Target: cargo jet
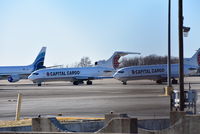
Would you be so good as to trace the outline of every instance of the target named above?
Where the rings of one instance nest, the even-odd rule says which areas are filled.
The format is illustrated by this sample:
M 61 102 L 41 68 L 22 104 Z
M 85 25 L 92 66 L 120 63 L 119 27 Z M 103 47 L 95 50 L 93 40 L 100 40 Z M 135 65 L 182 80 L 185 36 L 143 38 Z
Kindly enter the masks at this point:
M 43 66 L 44 62 L 46 50 L 46 47 L 43 47 L 39 53 L 35 60 L 31 65 L 23 66 L 0 66 L 0 80 L 6 79 L 10 82 L 16 82 L 20 80 L 21 79 L 27 79 L 30 74 L 34 71 L 45 67 Z
M 128 54 L 138 54 L 140 53 L 126 52 L 122 52 L 116 51 L 107 61 L 103 60 L 96 62 L 94 67 L 89 67 L 69 68 L 57 68 L 47 69 L 43 69 L 36 71 L 33 72 L 29 77 L 29 79 L 38 84 L 40 87 L 42 82 L 51 81 L 68 81 L 73 82 L 74 85 L 76 85 L 86 82 L 87 85 L 92 85 L 92 81 L 90 80 L 99 79 L 113 78 L 113 74 L 115 73 L 117 68 L 119 67 L 119 63 L 118 61 L 122 55 L 123 56 L 124 56 Z
M 160 84 L 167 81 L 167 71 L 168 69 L 167 64 L 162 64 L 158 65 L 154 65 L 136 66 L 132 66 L 119 69 L 114 75 L 114 78 L 120 81 L 125 85 L 127 84 L 127 81 L 134 80 L 147 79 L 154 80 L 159 84 Z M 195 74 L 199 68 L 200 64 L 200 49 L 198 49 L 196 53 L 190 58 L 185 58 L 184 61 L 184 74 L 185 76 L 189 76 Z M 179 77 L 179 64 L 172 64 L 171 66 L 171 70 L 172 84 L 177 84 L 177 81 L 178 80 L 174 79 Z

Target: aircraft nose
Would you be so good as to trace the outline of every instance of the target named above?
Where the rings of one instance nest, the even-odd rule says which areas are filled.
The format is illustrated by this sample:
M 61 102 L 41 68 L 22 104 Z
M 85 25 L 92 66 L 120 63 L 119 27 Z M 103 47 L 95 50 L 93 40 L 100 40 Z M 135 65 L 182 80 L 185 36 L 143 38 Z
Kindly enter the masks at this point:
M 116 79 L 119 79 L 119 73 L 116 72 L 113 77 Z
M 28 76 L 29 81 L 30 80 L 33 80 L 33 75 L 32 74 Z

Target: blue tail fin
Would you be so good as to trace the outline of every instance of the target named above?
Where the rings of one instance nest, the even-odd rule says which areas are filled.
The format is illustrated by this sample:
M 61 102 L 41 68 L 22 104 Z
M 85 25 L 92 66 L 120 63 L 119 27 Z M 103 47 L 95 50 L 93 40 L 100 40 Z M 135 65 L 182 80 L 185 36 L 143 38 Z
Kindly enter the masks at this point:
M 46 47 L 42 47 L 42 48 L 39 53 L 35 60 L 31 65 L 34 66 L 34 70 L 33 71 L 43 68 L 45 68 L 44 63 L 45 56 L 46 52 Z

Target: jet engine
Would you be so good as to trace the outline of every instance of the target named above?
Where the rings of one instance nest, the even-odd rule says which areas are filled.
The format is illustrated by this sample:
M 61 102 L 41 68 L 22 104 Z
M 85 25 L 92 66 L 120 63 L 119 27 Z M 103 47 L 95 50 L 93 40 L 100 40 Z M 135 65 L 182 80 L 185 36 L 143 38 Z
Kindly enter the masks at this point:
M 10 75 L 12 76 L 8 76 L 8 81 L 11 82 L 16 82 L 20 80 L 20 76 L 18 75 Z
M 95 66 L 100 66 L 106 63 L 106 61 L 104 60 L 99 60 L 101 61 L 96 61 L 95 64 Z

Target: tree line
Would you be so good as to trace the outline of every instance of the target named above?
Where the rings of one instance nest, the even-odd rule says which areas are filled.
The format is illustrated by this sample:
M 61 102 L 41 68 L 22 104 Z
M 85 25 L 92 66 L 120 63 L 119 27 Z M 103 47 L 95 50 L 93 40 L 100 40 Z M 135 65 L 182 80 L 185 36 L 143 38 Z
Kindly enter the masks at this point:
M 143 56 L 131 58 L 122 58 L 120 66 L 120 68 L 125 67 L 132 66 L 147 65 L 152 65 L 163 64 L 167 64 L 167 57 L 169 56 L 158 56 L 153 54 L 148 56 L 143 57 Z M 171 63 L 173 64 L 178 63 L 178 58 L 176 57 L 171 57 Z
M 143 56 L 131 58 L 122 58 L 120 61 L 120 68 L 125 67 L 131 66 L 148 65 L 166 64 L 167 64 L 167 56 L 160 56 L 153 54 L 152 55 L 146 56 L 143 57 Z M 71 67 L 90 67 L 95 66 L 92 63 L 92 62 L 89 57 L 85 56 L 83 57 L 82 57 L 80 61 L 73 64 Z M 178 63 L 178 58 L 176 57 L 171 57 L 171 63 L 173 64 Z M 65 67 L 69 67 L 68 65 Z

